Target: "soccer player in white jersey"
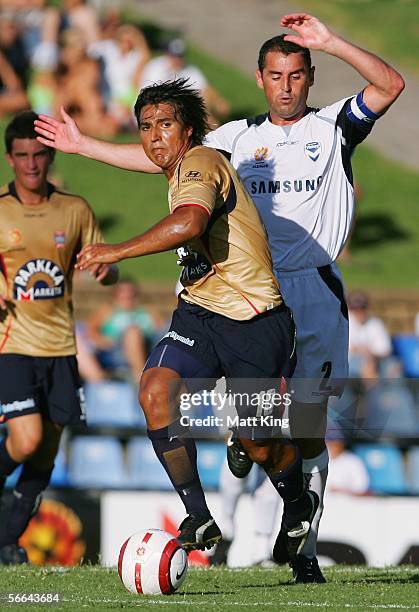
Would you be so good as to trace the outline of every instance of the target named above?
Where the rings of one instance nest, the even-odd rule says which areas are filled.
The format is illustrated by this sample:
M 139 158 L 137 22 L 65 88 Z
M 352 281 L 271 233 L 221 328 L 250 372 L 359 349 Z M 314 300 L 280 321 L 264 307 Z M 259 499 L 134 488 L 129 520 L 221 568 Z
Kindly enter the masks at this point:
M 267 229 L 274 265 L 286 303 L 294 310 L 298 336 L 295 398 L 290 415 L 292 436 L 300 446 L 303 470 L 322 501 L 327 475 L 328 457 L 324 439 L 328 396 L 342 393 L 341 379 L 346 377 L 348 334 L 347 313 L 339 271 L 334 263 L 345 243 L 351 226 L 354 209 L 353 186 L 350 158 L 356 145 L 368 135 L 376 119 L 382 115 L 403 91 L 404 83 L 400 74 L 378 57 L 339 37 L 312 15 L 298 13 L 282 17 L 280 25 L 292 30 L 291 34 L 274 38 L 262 45 L 256 77 L 258 86 L 264 89 L 270 112 L 252 122 L 247 120 L 230 122 L 209 135 L 206 144 L 224 151 L 238 171 L 259 210 Z M 63 111 L 63 123 L 45 116 L 37 125 L 40 141 L 66 152 L 76 153 L 127 169 L 148 172 L 158 172 L 139 145 L 120 145 L 99 141 L 81 134 L 73 120 Z M 307 107 L 308 92 L 314 81 L 314 68 L 311 64 L 310 49 L 323 51 L 351 65 L 368 82 L 363 91 L 321 109 Z M 321 502 L 310 535 L 293 568 L 295 582 L 324 582 L 316 557 L 317 530 L 323 507 Z M 250 470 L 250 462 L 234 443 L 230 448 L 230 464 L 236 472 Z M 287 561 L 281 533 L 274 548 L 274 556 L 278 562 Z

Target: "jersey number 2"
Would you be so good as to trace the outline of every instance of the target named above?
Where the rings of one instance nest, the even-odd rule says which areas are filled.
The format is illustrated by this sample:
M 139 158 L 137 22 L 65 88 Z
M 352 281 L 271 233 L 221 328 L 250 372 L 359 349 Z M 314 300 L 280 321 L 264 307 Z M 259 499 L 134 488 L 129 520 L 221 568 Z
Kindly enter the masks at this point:
M 331 391 L 332 387 L 328 384 L 328 382 L 330 378 L 332 370 L 332 363 L 331 361 L 327 361 L 323 363 L 321 370 L 324 374 L 323 380 L 321 382 L 319 387 L 320 391 Z

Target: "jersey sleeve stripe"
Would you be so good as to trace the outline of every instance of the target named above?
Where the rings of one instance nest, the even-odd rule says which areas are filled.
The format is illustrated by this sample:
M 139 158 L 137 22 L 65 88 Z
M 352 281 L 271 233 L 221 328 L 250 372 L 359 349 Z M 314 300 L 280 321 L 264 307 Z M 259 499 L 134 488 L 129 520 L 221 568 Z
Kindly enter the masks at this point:
M 204 205 L 196 203 L 182 203 L 173 208 L 172 213 L 176 210 L 180 208 L 187 207 L 197 207 L 202 209 L 207 213 L 210 218 L 211 214 L 211 213 Z

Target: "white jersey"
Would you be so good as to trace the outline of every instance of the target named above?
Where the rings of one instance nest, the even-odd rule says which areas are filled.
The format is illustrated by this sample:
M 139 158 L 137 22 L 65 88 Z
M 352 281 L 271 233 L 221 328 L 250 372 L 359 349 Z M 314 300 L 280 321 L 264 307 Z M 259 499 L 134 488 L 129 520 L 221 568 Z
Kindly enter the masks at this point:
M 360 93 L 357 97 L 347 98 L 321 109 L 308 109 L 304 117 L 289 126 L 273 125 L 268 114 L 257 117 L 253 120 L 241 120 L 229 122 L 207 135 L 205 144 L 226 154 L 244 182 L 261 215 L 267 231 L 275 269 L 280 278 L 281 271 L 300 270 L 325 266 L 336 260 L 346 241 L 350 231 L 354 210 L 354 195 L 350 158 L 355 146 L 363 140 L 371 130 L 376 115 L 367 109 Z
M 135 87 L 134 78 L 138 67 L 142 59 L 142 54 L 138 49 L 133 49 L 124 55 L 115 41 L 111 40 L 103 40 L 92 44 L 89 48 L 89 56 L 96 58 L 102 58 L 104 62 L 104 75 L 110 89 L 110 93 L 112 100 L 119 100 L 130 94 L 132 89 Z

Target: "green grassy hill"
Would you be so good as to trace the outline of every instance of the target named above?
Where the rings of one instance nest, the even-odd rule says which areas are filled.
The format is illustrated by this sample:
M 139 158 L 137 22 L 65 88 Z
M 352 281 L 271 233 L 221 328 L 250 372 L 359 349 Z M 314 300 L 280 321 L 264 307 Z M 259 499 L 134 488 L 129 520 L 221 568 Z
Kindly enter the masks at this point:
M 353 42 L 367 47 L 396 65 L 403 66 L 413 73 L 419 76 L 419 2 L 415 0 L 299 0 L 299 10 L 305 10 L 323 20 L 351 38 Z

